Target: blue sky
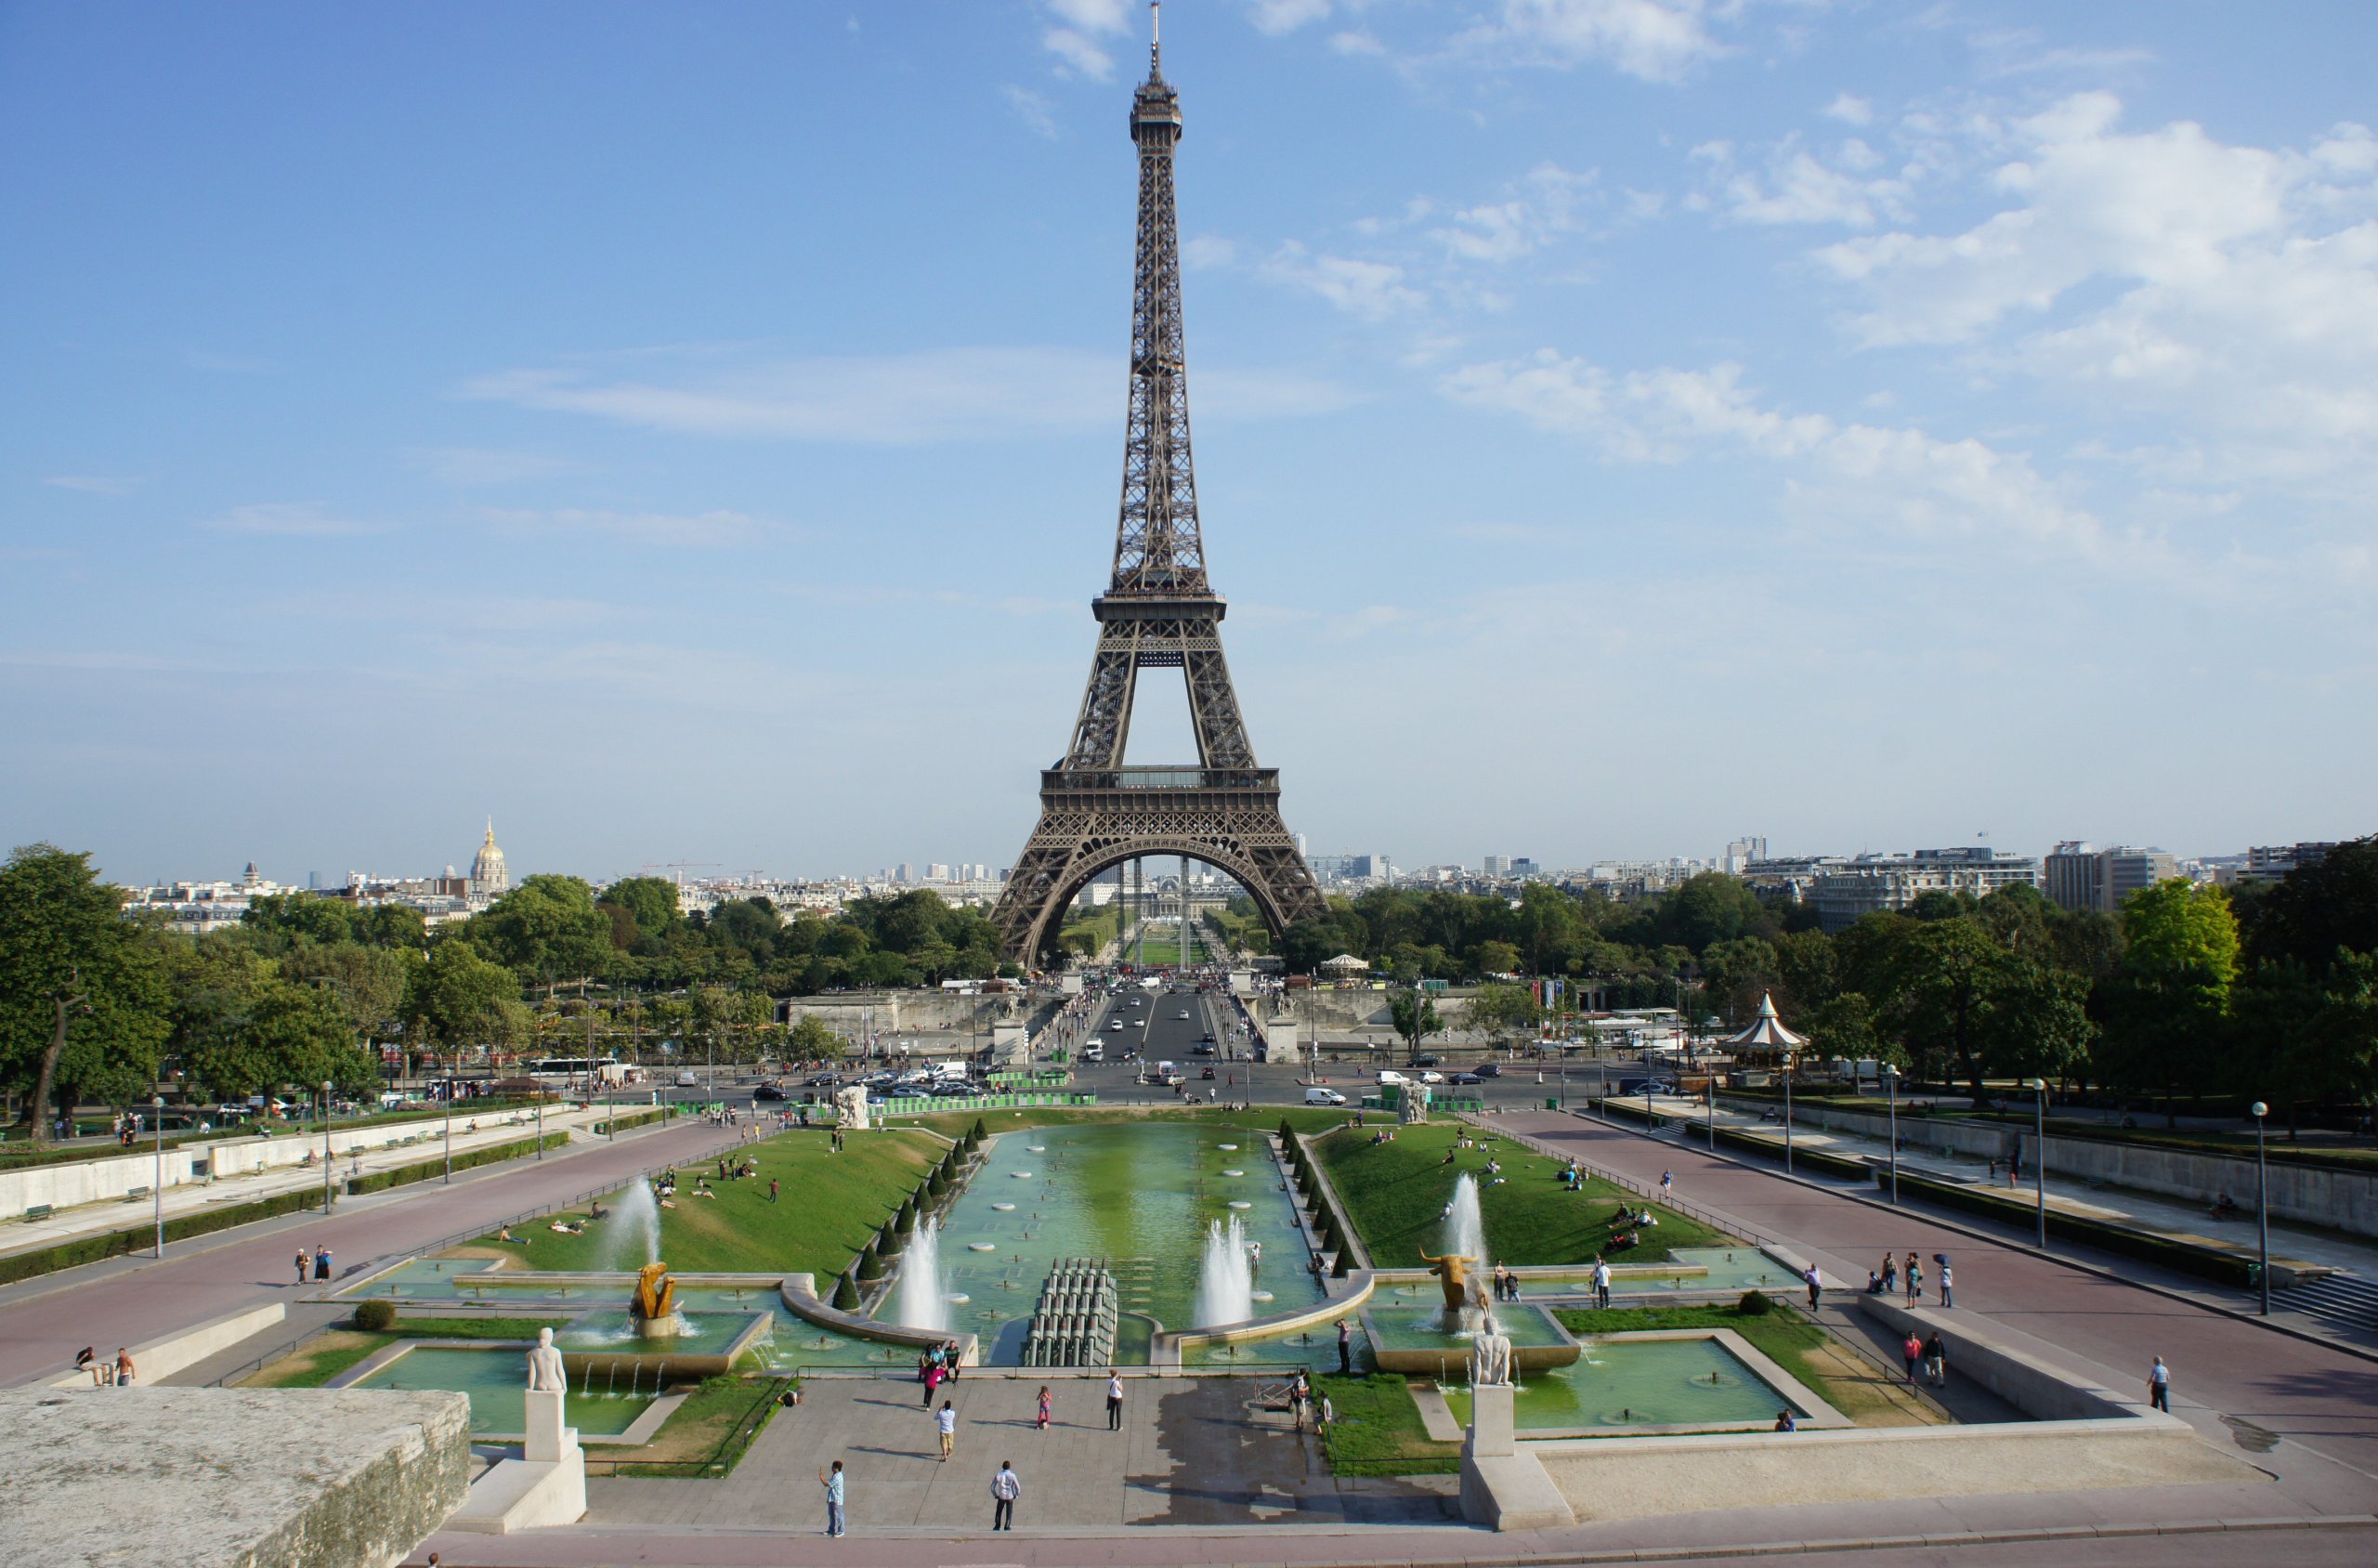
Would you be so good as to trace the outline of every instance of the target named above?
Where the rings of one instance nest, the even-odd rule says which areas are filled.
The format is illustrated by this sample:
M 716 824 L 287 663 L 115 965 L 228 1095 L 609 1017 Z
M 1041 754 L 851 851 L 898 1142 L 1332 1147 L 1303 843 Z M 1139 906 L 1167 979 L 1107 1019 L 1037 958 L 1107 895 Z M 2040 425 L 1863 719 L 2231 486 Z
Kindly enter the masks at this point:
M 1174 0 L 1164 51 L 1187 122 L 1179 164 L 1193 406 L 1208 549 L 1249 730 L 1313 845 L 1420 860 L 1696 854 L 1758 831 L 1779 851 L 2126 839 L 2193 853 L 2368 830 L 2378 674 L 2378 171 L 2371 7 L 1673 0 Z M 0 5 L 0 794 L 7 836 L 90 848 L 119 877 L 412 870 L 466 857 L 489 812 L 516 868 L 613 875 L 679 857 L 790 873 L 1013 856 L 1080 697 L 1117 505 L 1135 165 L 1124 130 L 1147 13 L 1119 0 L 989 0 L 973 5 Z M 1179 697 L 1148 687 L 1134 761 L 1184 751 Z

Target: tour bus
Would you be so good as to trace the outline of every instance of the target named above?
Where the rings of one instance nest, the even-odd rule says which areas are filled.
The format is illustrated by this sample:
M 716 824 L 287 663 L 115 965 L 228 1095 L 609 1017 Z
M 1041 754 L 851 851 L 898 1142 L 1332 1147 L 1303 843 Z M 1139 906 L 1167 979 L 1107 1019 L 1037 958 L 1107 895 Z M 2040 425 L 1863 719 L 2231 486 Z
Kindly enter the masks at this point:
M 529 1075 L 536 1079 L 566 1082 L 591 1078 L 600 1065 L 595 1058 L 581 1057 L 550 1057 L 534 1060 L 528 1065 Z

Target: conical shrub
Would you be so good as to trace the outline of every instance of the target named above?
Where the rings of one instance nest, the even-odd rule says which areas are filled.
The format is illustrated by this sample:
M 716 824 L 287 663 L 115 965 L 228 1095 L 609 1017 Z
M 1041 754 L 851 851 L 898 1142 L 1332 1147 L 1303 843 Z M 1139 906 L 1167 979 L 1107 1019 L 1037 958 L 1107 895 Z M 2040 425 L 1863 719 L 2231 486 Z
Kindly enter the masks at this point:
M 840 1278 L 832 1297 L 831 1304 L 838 1310 L 845 1312 L 856 1312 L 862 1304 L 862 1298 L 857 1286 L 850 1274 L 844 1274 Z
M 894 1222 L 895 1232 L 904 1236 L 914 1233 L 919 1222 L 917 1200 L 912 1194 L 899 1208 Z
M 937 1199 L 947 1194 L 948 1183 L 940 1169 L 937 1168 L 927 1183 L 927 1192 L 929 1199 Z
M 1341 1248 L 1338 1252 L 1331 1273 L 1332 1277 L 1342 1279 L 1348 1277 L 1352 1271 L 1350 1250 Z
M 968 1136 L 971 1142 L 977 1144 L 988 1135 L 985 1122 L 978 1117 L 970 1130 Z
M 882 1277 L 883 1270 L 881 1256 L 875 1244 L 871 1239 L 859 1257 L 856 1275 L 860 1281 L 870 1283 Z

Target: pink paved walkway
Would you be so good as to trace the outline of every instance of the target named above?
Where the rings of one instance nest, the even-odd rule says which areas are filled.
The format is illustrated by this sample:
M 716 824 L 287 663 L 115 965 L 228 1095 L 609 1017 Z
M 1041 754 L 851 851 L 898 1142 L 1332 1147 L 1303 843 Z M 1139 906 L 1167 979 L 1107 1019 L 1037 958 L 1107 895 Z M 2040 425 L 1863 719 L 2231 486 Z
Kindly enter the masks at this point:
M 376 1197 L 344 1201 L 333 1218 L 307 1220 L 298 1226 L 205 1237 L 168 1246 L 166 1259 L 129 1269 L 103 1264 L 14 1287 L 0 1311 L 0 1387 L 67 1371 L 81 1345 L 137 1345 L 281 1296 L 294 1297 L 291 1259 L 298 1242 L 330 1245 L 341 1272 L 372 1259 L 413 1251 L 442 1237 L 480 1230 L 499 1221 L 673 1160 L 689 1162 L 734 1143 L 732 1132 L 696 1121 L 504 1165 L 495 1169 L 459 1173 L 452 1187 L 431 1182 Z

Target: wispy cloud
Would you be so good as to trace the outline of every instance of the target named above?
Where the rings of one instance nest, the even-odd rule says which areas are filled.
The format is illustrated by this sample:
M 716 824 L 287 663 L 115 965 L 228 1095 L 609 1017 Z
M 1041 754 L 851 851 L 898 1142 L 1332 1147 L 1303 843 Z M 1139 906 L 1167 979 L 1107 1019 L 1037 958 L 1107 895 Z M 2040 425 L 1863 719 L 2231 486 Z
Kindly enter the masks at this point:
M 1038 92 L 1013 84 L 1002 85 L 1001 94 L 1020 121 L 1036 135 L 1047 139 L 1056 139 L 1059 133 L 1049 98 Z
M 1249 0 L 1248 7 L 1251 20 L 1258 30 L 1269 35 L 1282 35 L 1327 18 L 1332 12 L 1332 0 Z
M 1404 268 L 1393 264 L 1326 254 L 1314 255 L 1296 241 L 1284 243 L 1261 269 L 1268 279 L 1317 294 L 1338 309 L 1368 320 L 1379 320 L 1396 314 L 1416 309 L 1427 302 L 1424 294 L 1407 284 Z
M 681 514 L 561 508 L 557 509 L 490 509 L 481 514 L 490 522 L 511 529 L 560 534 L 576 537 L 601 536 L 634 544 L 685 549 L 734 549 L 757 542 L 778 529 L 738 511 L 716 510 L 697 514 Z
M 1497 20 L 1473 29 L 1465 41 L 1470 46 L 1549 65 L 1605 61 L 1624 73 L 1653 82 L 1676 82 L 1686 76 L 1694 65 L 1726 51 L 1706 25 L 1712 16 L 1733 18 L 1743 7 L 1733 4 L 1708 5 L 1705 0 L 1504 0 Z
M 492 487 L 553 477 L 576 470 L 580 464 L 551 454 L 516 451 L 457 448 L 428 450 L 416 454 L 415 463 L 421 471 L 437 481 L 465 488 Z
M 140 481 L 130 477 L 66 475 L 45 477 L 42 481 L 46 486 L 102 496 L 118 497 L 131 493 Z
M 258 503 L 235 507 L 221 516 L 205 520 L 202 526 L 222 532 L 245 535 L 315 538 L 356 536 L 382 531 L 385 526 L 334 516 L 313 505 L 288 503 Z
M 1112 78 L 1115 59 L 1099 41 L 1100 37 L 1123 34 L 1129 28 L 1127 0 L 1046 0 L 1046 9 L 1062 23 L 1042 33 L 1042 47 L 1061 59 L 1060 74 L 1078 74 L 1103 83 Z
M 707 436 L 880 445 L 1026 438 L 1110 425 L 1117 411 L 1114 357 L 1064 348 L 962 348 L 906 355 L 801 359 L 725 365 L 707 356 L 681 367 L 676 376 L 604 377 L 582 366 L 515 369 L 477 378 L 462 386 L 460 395 L 552 412 L 585 414 L 655 430 Z M 1352 393 L 1327 381 L 1292 372 L 1222 367 L 1195 377 L 1200 413 L 1222 418 L 1263 418 L 1327 412 L 1352 401 Z

